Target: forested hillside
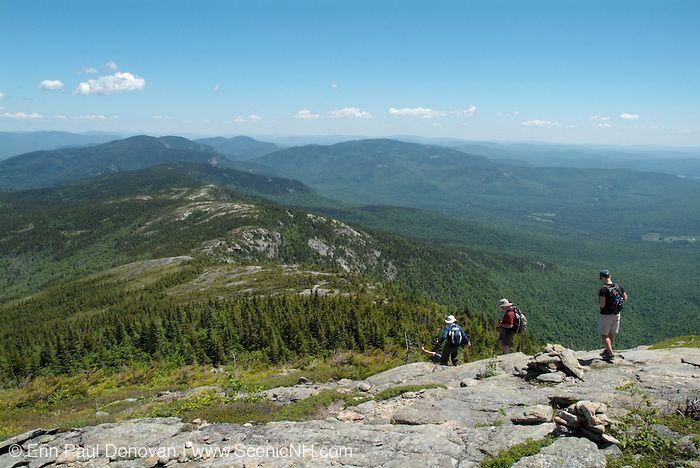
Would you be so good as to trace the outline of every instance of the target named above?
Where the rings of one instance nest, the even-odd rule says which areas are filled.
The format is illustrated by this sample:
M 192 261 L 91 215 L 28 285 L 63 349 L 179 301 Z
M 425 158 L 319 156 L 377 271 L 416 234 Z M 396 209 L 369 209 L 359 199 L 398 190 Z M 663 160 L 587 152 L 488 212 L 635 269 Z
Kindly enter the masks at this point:
M 380 286 L 349 288 L 344 294 L 323 296 L 298 294 L 261 297 L 250 294 L 237 298 L 194 300 L 191 294 L 172 294 L 209 270 L 209 262 L 193 261 L 162 269 L 148 268 L 127 277 L 113 272 L 63 284 L 46 290 L 30 298 L 0 306 L 0 317 L 10 325 L 0 330 L 0 383 L 9 383 L 26 376 L 68 374 L 91 369 L 117 370 L 157 361 L 174 365 L 232 363 L 234 355 L 265 364 L 273 364 L 299 358 L 327 357 L 337 350 L 364 351 L 405 347 L 407 341 L 414 352 L 421 344 L 428 345 L 441 328 L 444 314 L 452 311 L 464 321 L 473 343 L 471 352 L 474 358 L 492 355 L 496 348 L 496 335 L 492 332 L 493 323 L 481 316 L 439 306 L 415 295 Z M 517 347 L 527 351 L 536 350 L 540 345 L 529 336 L 518 336 Z
M 367 291 L 371 285 L 393 283 L 399 290 L 495 319 L 499 316 L 494 303 L 502 297 L 512 298 L 527 311 L 533 336 L 580 347 L 596 346 L 597 340 L 594 331 L 597 272 L 606 259 L 633 296 L 626 311 L 623 345 L 688 333 L 695 326 L 693 316 L 698 300 L 691 257 L 680 263 L 669 257 L 669 263 L 651 272 L 644 268 L 661 246 L 649 244 L 649 252 L 621 250 L 600 251 L 600 244 L 567 240 L 478 223 L 450 220 L 440 215 L 393 208 L 329 211 L 326 216 L 272 203 L 216 184 L 224 180 L 224 185 L 272 196 L 278 193 L 273 179 L 206 166 L 180 164 L 115 174 L 55 189 L 0 194 L 0 258 L 4 271 L 2 287 L 4 302 L 15 300 L 45 288 L 134 261 L 186 255 L 207 263 L 205 271 L 172 293 L 198 302 L 207 298 L 239 301 L 241 294 L 297 294 L 302 290 L 326 289 L 337 293 Z M 332 275 L 326 284 L 308 278 L 287 288 L 269 286 L 290 275 L 286 265 L 301 265 L 301 269 Z M 238 270 L 249 266 L 263 269 L 275 279 L 255 284 L 243 283 Z M 656 275 L 672 275 L 671 267 L 684 274 L 675 288 L 666 288 Z M 338 273 L 361 275 L 366 279 L 336 280 Z M 373 227 L 368 229 L 337 221 L 337 217 Z M 598 251 L 598 255 L 586 260 L 584 256 Z M 288 187 L 283 179 L 278 187 Z

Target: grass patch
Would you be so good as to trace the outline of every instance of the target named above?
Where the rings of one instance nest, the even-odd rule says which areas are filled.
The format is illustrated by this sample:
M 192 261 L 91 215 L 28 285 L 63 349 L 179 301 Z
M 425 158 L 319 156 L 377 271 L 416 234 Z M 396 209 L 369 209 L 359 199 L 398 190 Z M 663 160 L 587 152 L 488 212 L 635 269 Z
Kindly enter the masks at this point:
M 16 427 L 18 426 L 10 425 L 0 425 L 0 441 L 3 441 L 11 437 L 20 433 L 20 430 Z
M 403 351 L 398 349 L 359 353 L 350 351 L 344 352 L 338 352 L 328 358 L 311 358 L 301 359 L 287 363 L 283 368 L 270 368 L 263 365 L 250 367 L 237 374 L 237 378 L 248 386 L 258 387 L 262 389 L 295 385 L 302 376 L 314 382 L 323 382 L 336 381 L 342 379 L 363 380 L 370 376 L 406 363 L 402 359 Z
M 437 384 L 427 384 L 425 385 L 410 385 L 394 387 L 388 388 L 377 393 L 372 399 L 376 401 L 381 401 L 391 399 L 401 395 L 408 392 L 417 392 L 421 390 L 436 388 L 447 388 L 443 385 Z
M 248 422 L 258 424 L 276 421 L 302 421 L 324 416 L 326 409 L 337 401 L 347 402 L 354 398 L 355 394 L 342 393 L 332 390 L 326 390 L 312 396 L 286 405 L 260 399 L 232 399 L 225 403 L 218 402 L 214 399 L 198 399 L 198 401 L 186 404 L 176 414 L 186 420 L 201 418 L 213 423 L 235 423 L 240 424 Z M 170 408 L 166 413 L 174 409 Z
M 650 349 L 659 349 L 682 348 L 700 348 L 700 335 L 687 335 L 685 336 L 675 337 L 654 344 L 650 346 Z
M 386 350 L 363 353 L 351 352 L 338 352 L 326 358 L 302 359 L 289 362 L 282 366 L 271 367 L 255 360 L 240 359 L 236 369 L 231 366 L 224 366 L 225 372 L 211 373 L 211 366 L 201 365 L 180 366 L 163 364 L 126 368 L 111 372 L 101 370 L 65 376 L 40 376 L 10 388 L 0 389 L 0 440 L 39 427 L 57 427 L 65 429 L 121 420 L 142 416 L 178 416 L 184 419 L 204 418 L 212 422 L 261 422 L 285 419 L 295 420 L 306 418 L 311 408 L 322 408 L 330 400 L 351 397 L 323 394 L 306 401 L 293 403 L 287 407 L 259 400 L 261 390 L 282 386 L 294 386 L 302 375 L 315 382 L 336 381 L 346 377 L 358 381 L 403 363 L 402 350 Z M 218 396 L 218 391 L 201 393 L 174 403 L 162 403 L 156 398 L 161 391 L 183 390 L 210 385 L 227 393 L 225 397 Z M 106 418 L 94 418 L 96 402 L 98 408 L 111 414 Z M 248 391 L 248 397 L 235 401 L 236 391 Z
M 621 457 L 608 458 L 608 466 L 614 468 L 620 468 L 624 466 L 632 466 L 646 468 L 654 468 L 660 466 L 665 466 L 672 462 L 693 460 L 698 458 L 683 449 L 675 439 L 666 437 L 654 430 L 653 425 L 661 424 L 682 435 L 693 435 L 695 446 L 699 446 L 698 433 L 700 426 L 700 422 L 690 417 L 685 417 L 679 414 L 661 414 L 659 410 L 653 406 L 648 396 L 633 384 L 628 384 L 618 388 L 618 390 L 625 391 L 639 399 L 639 404 L 629 409 L 629 413 L 613 426 L 613 435 L 620 441 Z
M 697 442 L 695 443 L 700 443 L 700 420 L 694 419 L 690 417 L 685 417 L 678 414 L 671 414 L 667 415 L 663 415 L 659 417 L 660 423 L 672 430 L 683 435 L 690 435 L 694 436 Z
M 514 446 L 508 449 L 500 451 L 497 455 L 485 458 L 479 466 L 486 468 L 508 468 L 522 458 L 539 453 L 542 448 L 552 444 L 555 439 L 551 435 L 542 439 L 536 440 L 529 439 L 525 442 Z

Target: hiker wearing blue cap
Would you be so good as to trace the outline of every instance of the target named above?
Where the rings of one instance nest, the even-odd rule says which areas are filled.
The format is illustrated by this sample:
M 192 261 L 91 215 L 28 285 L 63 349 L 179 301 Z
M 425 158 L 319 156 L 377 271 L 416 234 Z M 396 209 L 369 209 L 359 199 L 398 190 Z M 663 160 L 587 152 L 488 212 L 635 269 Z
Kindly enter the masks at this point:
M 627 293 L 623 287 L 613 282 L 610 271 L 606 269 L 600 272 L 599 276 L 602 286 L 599 290 L 599 304 L 600 314 L 597 327 L 598 332 L 601 337 L 604 349 L 601 355 L 605 360 L 612 360 L 614 356 L 614 345 L 616 336 L 619 331 L 621 312 L 628 297 Z

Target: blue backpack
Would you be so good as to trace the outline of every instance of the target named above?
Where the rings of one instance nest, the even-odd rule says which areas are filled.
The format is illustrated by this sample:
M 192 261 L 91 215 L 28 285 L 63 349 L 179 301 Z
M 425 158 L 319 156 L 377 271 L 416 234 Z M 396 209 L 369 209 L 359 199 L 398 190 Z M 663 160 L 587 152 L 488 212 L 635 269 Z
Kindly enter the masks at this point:
M 450 330 L 448 334 L 448 338 L 450 343 L 454 346 L 459 346 L 467 344 L 464 340 L 463 333 L 459 326 L 453 325 Z

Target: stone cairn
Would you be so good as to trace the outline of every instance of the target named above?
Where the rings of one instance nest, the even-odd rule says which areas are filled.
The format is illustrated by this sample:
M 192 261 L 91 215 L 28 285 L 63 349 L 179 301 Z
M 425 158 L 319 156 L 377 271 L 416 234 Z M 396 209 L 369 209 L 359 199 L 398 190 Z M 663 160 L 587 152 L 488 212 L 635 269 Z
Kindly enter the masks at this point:
M 534 356 L 529 360 L 525 369 L 516 369 L 516 374 L 529 380 L 535 379 L 541 382 L 550 383 L 558 383 L 562 382 L 569 376 L 577 379 L 584 380 L 584 370 L 578 361 L 573 351 L 558 344 L 548 344 L 542 352 Z
M 605 414 L 607 407 L 604 403 L 588 401 L 580 401 L 570 405 L 566 408 L 559 410 L 554 418 L 555 425 L 554 435 L 561 436 L 583 436 L 598 444 L 619 444 L 618 440 L 607 432 L 614 422 Z

